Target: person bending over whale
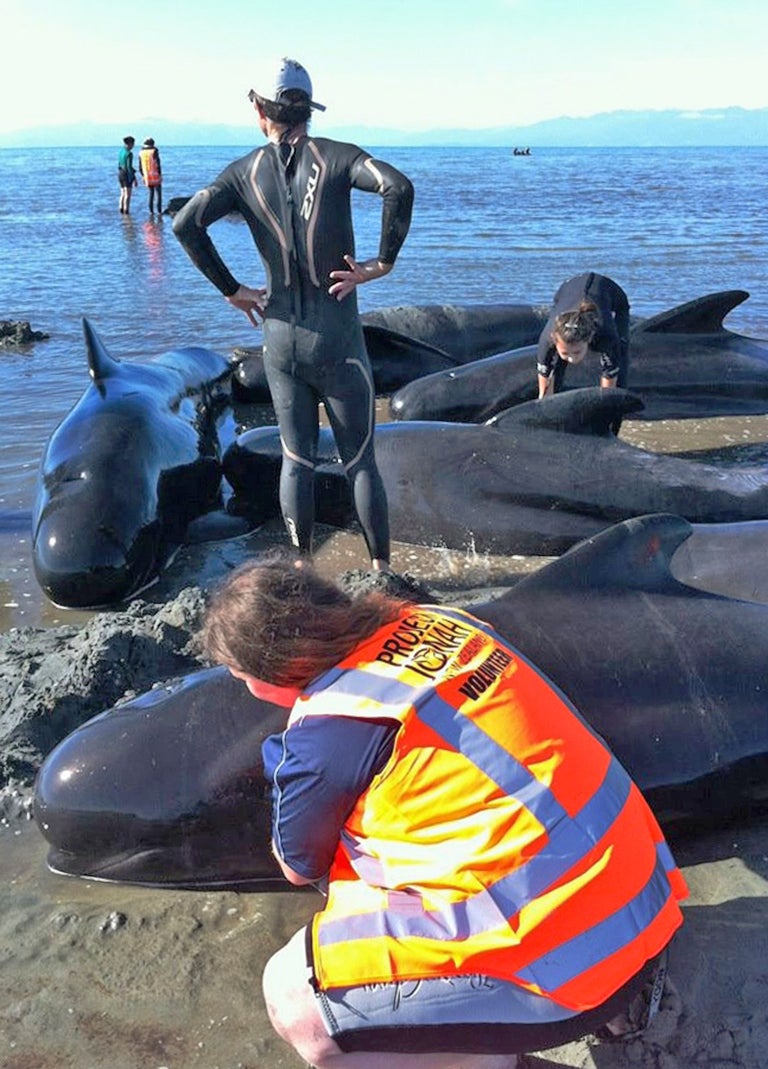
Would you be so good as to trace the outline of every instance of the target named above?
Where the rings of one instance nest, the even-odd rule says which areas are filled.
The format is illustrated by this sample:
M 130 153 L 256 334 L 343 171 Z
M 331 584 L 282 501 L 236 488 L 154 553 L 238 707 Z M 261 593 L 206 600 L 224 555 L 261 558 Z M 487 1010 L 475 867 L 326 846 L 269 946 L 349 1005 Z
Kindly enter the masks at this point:
M 294 59 L 281 60 L 268 90 L 248 93 L 268 143 L 228 166 L 209 187 L 197 193 L 175 217 L 173 231 L 197 267 L 256 327 L 263 316 L 265 370 L 280 429 L 283 456 L 280 483 L 280 506 L 292 542 L 302 556 L 311 556 L 314 518 L 314 472 L 319 425 L 318 404 L 323 401 L 348 476 L 358 517 L 375 570 L 387 570 L 390 554 L 387 497 L 374 457 L 374 386 L 357 307 L 356 287 L 390 273 L 407 234 L 413 205 L 413 185 L 403 174 L 354 145 L 308 136 L 307 127 L 312 109 L 325 109 L 312 100 L 312 85 L 306 69 Z M 211 224 L 234 210 L 242 214 L 249 226 L 267 274 L 268 289 L 254 289 L 239 283 L 223 262 L 206 232 Z M 352 188 L 381 195 L 383 203 L 378 257 L 362 261 L 355 258 L 350 198 Z
M 562 284 L 555 295 L 548 320 L 539 338 L 537 354 L 538 392 L 539 399 L 560 391 L 568 365 L 580 363 L 591 349 L 600 355 L 600 387 L 626 387 L 629 364 L 629 301 L 623 289 L 612 279 L 592 272 L 573 277 Z
M 286 706 L 286 729 L 263 743 L 264 773 L 272 783 L 273 852 L 287 880 L 294 885 L 316 884 L 328 893 L 324 908 L 267 962 L 262 980 L 266 1004 L 274 1029 L 315 1069 L 511 1069 L 517 1052 L 551 1048 L 606 1027 L 614 1035 L 629 1004 L 644 1001 L 649 982 L 659 994 L 658 970 L 682 917 L 678 903 L 688 892 L 651 811 L 626 771 L 558 689 L 489 626 L 460 609 L 410 603 L 372 590 L 352 598 L 305 562 L 250 561 L 231 574 L 211 597 L 200 634 L 206 654 L 244 682 L 253 695 Z

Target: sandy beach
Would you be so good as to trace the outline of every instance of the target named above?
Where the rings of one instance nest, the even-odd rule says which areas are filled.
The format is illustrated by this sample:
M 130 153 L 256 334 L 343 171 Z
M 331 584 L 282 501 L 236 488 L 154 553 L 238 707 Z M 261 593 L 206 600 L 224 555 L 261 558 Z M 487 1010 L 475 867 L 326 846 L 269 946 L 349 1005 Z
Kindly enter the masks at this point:
M 50 747 L 85 719 L 198 664 L 189 643 L 208 583 L 245 556 L 286 540 L 280 521 L 251 538 L 184 549 L 157 584 L 124 612 L 93 613 L 54 608 L 39 588 L 31 564 L 30 529 L 38 463 L 50 433 L 89 383 L 81 318 L 87 317 L 118 360 L 145 361 L 180 346 L 202 344 L 224 354 L 261 339 L 190 263 L 173 235 L 170 218 L 147 213 L 146 191 L 137 191 L 131 216 L 119 215 L 115 163 L 125 127 L 90 147 L 69 136 L 55 147 L 4 149 L 0 309 L 5 318 L 28 321 L 51 337 L 2 353 L 0 498 L 0 1069 L 303 1069 L 303 1063 L 271 1032 L 259 988 L 263 963 L 318 907 L 314 893 L 283 890 L 260 893 L 163 891 L 56 876 L 46 868 L 47 844 L 29 814 L 33 776 Z M 394 274 L 366 292 L 360 310 L 405 304 L 549 302 L 561 281 L 582 268 L 604 271 L 628 289 L 634 317 L 651 317 L 712 291 L 746 290 L 752 295 L 727 318 L 727 329 L 768 339 L 768 282 L 764 216 L 765 146 L 585 148 L 581 132 L 572 148 L 537 147 L 528 159 L 513 158 L 510 147 L 400 147 L 384 154 L 418 185 L 415 221 Z M 600 1045 L 593 1038 L 523 1058 L 528 1069 L 703 1069 L 768 1069 L 768 814 L 671 844 L 691 888 L 659 1015 L 641 1039 Z M 621 437 L 642 448 L 720 462 L 727 467 L 768 463 L 768 415 L 743 418 L 624 423 Z M 427 583 L 440 600 L 471 604 L 547 560 L 428 549 L 399 543 L 392 563 Z M 80 71 L 90 115 L 104 57 L 89 28 L 87 62 L 77 64 L 72 10 L 60 8 L 66 34 L 56 19 L 39 20 L 11 55 L 24 55 L 23 93 L 10 93 L 9 119 L 34 98 L 33 61 L 66 65 L 66 76 L 40 78 L 45 123 Z M 712 65 L 696 49 L 697 30 L 665 37 L 686 47 L 661 49 L 647 31 L 648 10 L 637 10 L 638 34 L 627 34 L 626 18 L 611 18 L 631 51 L 627 84 L 658 89 L 654 79 L 632 77 L 644 47 L 669 60 L 675 88 L 691 89 L 680 63 L 705 75 L 710 95 L 722 81 L 724 102 L 740 100 L 731 70 L 741 31 L 756 54 L 763 39 L 728 7 L 728 56 Z M 152 133 L 162 148 L 166 205 L 175 194 L 188 196 L 243 152 L 204 138 L 173 144 L 155 127 L 134 134 Z M 318 562 L 335 575 L 361 566 L 364 550 L 358 533 L 318 531 Z M 247 225 L 221 220 L 222 251 L 249 284 L 261 285 Z M 123 57 L 146 57 L 156 43 L 165 58 L 154 70 L 180 85 L 155 8 L 140 48 L 128 47 L 130 28 L 112 35 Z M 375 197 L 356 208 L 357 253 L 372 256 L 378 246 L 381 208 Z M 473 10 L 470 36 L 459 26 L 461 48 L 488 68 L 489 51 L 473 35 L 492 13 Z M 252 36 L 245 36 L 245 78 L 234 92 L 241 122 L 254 121 L 245 97 L 254 60 Z M 511 54 L 497 25 L 504 71 L 523 79 L 522 67 L 508 62 L 522 40 L 516 6 Z M 183 74 L 209 105 L 212 85 L 186 56 Z M 371 41 L 354 24 L 369 17 L 360 3 L 346 16 L 344 41 Z M 135 79 L 124 100 L 137 116 L 136 93 L 143 88 L 159 102 L 156 79 Z M 200 21 L 204 70 L 214 52 L 209 19 Z M 416 99 L 399 63 L 387 74 Z M 594 67 L 594 48 L 586 26 L 584 62 Z M 412 33 L 419 69 L 434 73 Z M 605 72 L 593 80 L 599 105 L 605 98 Z M 322 24 L 309 11 L 306 24 L 316 39 Z M 452 95 L 457 85 L 455 64 L 445 62 Z M 45 32 L 58 35 L 49 49 L 39 44 Z M 325 28 L 337 37 L 338 8 Z M 741 64 L 759 80 L 760 63 Z M 530 86 L 512 101 L 537 98 Z M 476 113 L 478 93 L 463 94 Z M 385 93 L 389 118 L 399 110 Z M 166 27 L 178 35 L 177 13 Z M 509 101 L 498 97 L 508 122 Z
M 0 1067 L 10 1069 L 302 1069 L 303 1063 L 271 1032 L 261 998 L 259 976 L 269 954 L 309 918 L 319 902 L 313 892 L 233 893 L 173 892 L 77 880 L 51 874 L 45 867 L 46 844 L 33 822 L 13 820 L 0 829 Z M 764 1069 L 768 1062 L 768 819 L 673 844 L 692 894 L 685 906 L 685 924 L 673 945 L 669 975 L 659 1013 L 641 1039 L 600 1045 L 590 1038 L 561 1048 L 525 1056 L 530 1069 L 570 1066 L 582 1069 L 734 1069 Z
M 319 901 L 314 892 L 276 891 L 261 893 L 163 891 L 54 876 L 45 866 L 47 844 L 29 815 L 29 769 L 35 765 L 34 740 L 43 736 L 29 725 L 12 727 L 4 721 L 2 752 L 6 772 L 16 770 L 2 796 L 0 849 L 0 1069 L 299 1069 L 303 1064 L 271 1031 L 261 998 L 260 978 L 265 959 L 311 916 Z M 629 1065 L 647 1069 L 764 1069 L 768 1062 L 768 816 L 672 843 L 691 889 L 682 930 L 674 942 L 669 975 L 658 1016 L 640 1039 L 607 1044 L 588 1038 L 565 1047 L 525 1056 L 530 1069 L 618 1069 Z M 196 663 L 188 645 L 203 601 L 201 588 L 175 589 L 190 573 L 212 580 L 249 550 L 247 540 L 190 549 L 162 581 L 152 603 L 133 604 L 128 613 L 105 613 L 84 627 L 21 630 L 3 636 L 0 657 L 3 710 L 37 710 L 44 721 L 110 706 L 117 694 L 137 692 Z M 471 588 L 471 573 L 454 581 L 452 600 L 468 602 L 489 591 Z

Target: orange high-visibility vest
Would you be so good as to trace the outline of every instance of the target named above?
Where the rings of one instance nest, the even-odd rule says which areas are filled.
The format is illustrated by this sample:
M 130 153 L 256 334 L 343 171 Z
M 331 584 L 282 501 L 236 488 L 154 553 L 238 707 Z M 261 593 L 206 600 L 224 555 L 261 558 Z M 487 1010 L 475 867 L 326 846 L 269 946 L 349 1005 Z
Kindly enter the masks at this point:
M 560 692 L 491 628 L 462 611 L 419 606 L 377 631 L 340 664 L 313 683 L 294 705 L 287 729 L 309 715 L 394 719 L 400 724 L 391 758 L 358 800 L 344 826 L 331 870 L 327 905 L 313 920 L 313 947 L 316 976 L 320 989 L 478 973 L 505 979 L 579 1012 L 601 1004 L 666 945 L 683 919 L 678 903 L 688 892 L 652 812 L 626 771 Z
M 156 147 L 151 148 L 141 148 L 140 153 L 141 169 L 145 184 L 149 187 L 155 187 L 160 185 L 162 181 L 158 152 Z

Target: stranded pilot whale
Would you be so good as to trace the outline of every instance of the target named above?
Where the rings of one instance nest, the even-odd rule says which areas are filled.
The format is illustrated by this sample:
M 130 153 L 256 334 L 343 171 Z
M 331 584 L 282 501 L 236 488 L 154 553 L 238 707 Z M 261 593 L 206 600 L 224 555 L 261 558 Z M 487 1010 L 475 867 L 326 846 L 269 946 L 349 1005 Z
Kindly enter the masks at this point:
M 40 467 L 33 517 L 33 566 L 40 586 L 53 603 L 67 607 L 96 607 L 121 601 L 152 582 L 183 539 L 188 523 L 217 506 L 221 488 L 221 470 L 216 425 L 217 409 L 228 399 L 231 368 L 226 358 L 212 351 L 197 347 L 181 348 L 141 363 L 122 362 L 112 357 L 86 318 L 83 323 L 91 384 L 49 439 Z
M 726 597 L 686 584 L 687 556 L 671 574 L 679 551 L 693 535 L 722 547 L 723 532 L 716 528 L 698 530 L 678 517 L 656 514 L 615 525 L 524 580 L 494 601 L 467 606 L 543 672 L 613 749 L 667 827 L 716 824 L 768 799 L 768 726 L 765 666 L 768 661 L 768 605 Z M 254 698 L 223 667 L 200 670 L 106 711 L 75 730 L 48 755 L 35 782 L 34 817 L 50 845 L 48 864 L 54 871 L 84 877 L 170 887 L 285 886 L 270 851 L 270 813 L 261 755 L 263 738 L 284 728 L 287 711 Z M 742 567 L 738 553 L 720 555 L 721 587 Z
M 616 438 L 609 430 L 614 421 L 640 409 L 643 401 L 625 390 L 594 387 L 570 391 L 510 409 L 484 424 L 404 421 L 378 425 L 375 437 L 376 460 L 387 492 L 391 531 L 399 541 L 484 552 L 556 555 L 617 521 L 659 511 L 670 512 L 697 523 L 717 523 L 768 518 L 768 471 L 762 466 L 726 469 L 682 458 L 647 452 Z M 277 489 L 281 456 L 278 430 L 265 426 L 242 434 L 223 456 L 224 475 L 235 491 L 234 507 L 259 514 L 259 520 L 277 512 Z M 316 474 L 316 519 L 331 526 L 348 527 L 355 522 L 346 478 L 330 430 L 321 431 Z
M 750 296 L 745 290 L 732 290 L 707 295 L 634 324 L 630 332 L 630 365 L 628 387 L 643 398 L 644 408 L 629 417 L 642 420 L 758 414 L 768 411 L 768 342 L 752 339 L 724 328 L 724 316 Z M 536 347 L 528 347 L 493 355 L 458 368 L 437 369 L 402 386 L 389 400 L 393 419 L 485 422 L 500 411 L 537 397 Z M 598 377 L 596 362 L 590 358 L 568 369 L 565 389 L 592 386 Z
M 547 319 L 547 309 L 527 304 L 479 304 L 462 306 L 452 305 L 402 306 L 385 308 L 364 313 L 361 318 L 366 347 L 372 367 L 375 389 L 378 394 L 387 394 L 415 378 L 454 368 L 491 354 L 531 344 L 536 341 Z M 263 365 L 261 348 L 238 347 L 234 350 L 233 399 L 246 403 L 270 402 L 270 396 Z

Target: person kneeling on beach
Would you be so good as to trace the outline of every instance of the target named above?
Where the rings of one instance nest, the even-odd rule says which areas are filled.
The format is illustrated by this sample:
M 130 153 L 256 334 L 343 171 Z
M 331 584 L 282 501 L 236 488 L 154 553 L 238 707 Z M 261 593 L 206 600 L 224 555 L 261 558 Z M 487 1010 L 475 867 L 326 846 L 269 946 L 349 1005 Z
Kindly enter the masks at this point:
M 272 560 L 248 562 L 230 575 L 209 601 L 201 635 L 204 650 L 260 698 L 286 706 L 286 730 L 263 743 L 265 776 L 273 785 L 273 852 L 290 884 L 317 884 L 328 893 L 324 907 L 266 965 L 262 984 L 269 1016 L 277 1032 L 316 1069 L 511 1069 L 517 1052 L 548 1049 L 592 1033 L 623 1012 L 653 976 L 656 965 L 683 919 L 679 904 L 688 892 L 651 810 L 624 768 L 557 689 L 492 628 L 461 609 L 410 603 L 372 589 L 353 598 L 309 566 Z

